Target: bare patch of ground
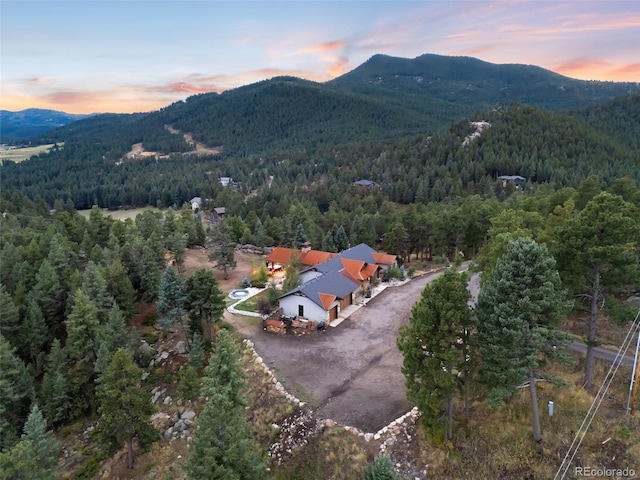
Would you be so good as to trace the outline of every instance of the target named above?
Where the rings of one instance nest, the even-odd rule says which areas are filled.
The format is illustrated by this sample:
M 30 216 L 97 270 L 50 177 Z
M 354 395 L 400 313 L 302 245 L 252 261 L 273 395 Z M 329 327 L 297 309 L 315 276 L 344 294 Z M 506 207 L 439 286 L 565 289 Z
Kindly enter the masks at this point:
M 182 276 L 186 278 L 190 277 L 198 268 L 204 268 L 214 272 L 218 281 L 220 289 L 227 294 L 232 290 L 240 287 L 241 283 L 244 278 L 251 278 L 252 270 L 258 267 L 260 263 L 265 260 L 261 257 L 236 250 L 235 257 L 237 264 L 236 268 L 228 270 L 228 278 L 225 280 L 223 271 L 215 267 L 215 262 L 209 261 L 208 256 L 211 251 L 202 248 L 188 250 L 186 256 Z
M 183 133 L 169 125 L 165 125 L 165 129 L 171 133 L 177 135 L 182 134 L 185 141 L 194 147 L 193 151 L 183 153 L 183 155 L 216 155 L 221 153 L 224 147 L 220 146 L 212 147 L 203 143 L 195 142 L 193 139 L 192 134 L 188 133 L 181 134 Z M 169 155 L 165 152 L 146 151 L 142 142 L 131 145 L 131 149 L 124 157 L 124 159 L 138 159 L 150 157 L 169 158 Z
M 222 146 L 212 147 L 208 146 L 203 143 L 195 142 L 191 133 L 183 133 L 179 130 L 170 125 L 165 125 L 165 128 L 171 133 L 177 135 L 182 134 L 185 141 L 190 145 L 194 146 L 195 150 L 191 152 L 187 152 L 187 154 L 215 155 L 222 152 Z

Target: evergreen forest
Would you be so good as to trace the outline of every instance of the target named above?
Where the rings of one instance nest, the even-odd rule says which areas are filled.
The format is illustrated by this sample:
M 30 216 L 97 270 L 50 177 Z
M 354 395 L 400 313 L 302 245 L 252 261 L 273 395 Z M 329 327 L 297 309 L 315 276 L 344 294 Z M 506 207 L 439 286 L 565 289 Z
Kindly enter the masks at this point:
M 476 350 L 472 354 L 486 359 L 494 390 L 481 380 L 463 395 L 507 404 L 519 382 L 538 374 L 545 345 L 559 338 L 547 333 L 568 312 L 584 314 L 593 325 L 603 313 L 623 323 L 632 318 L 624 300 L 640 291 L 640 94 L 636 85 L 573 81 L 534 67 L 493 68 L 472 59 L 423 56 L 411 62 L 378 55 L 359 68 L 325 85 L 284 76 L 219 94 L 197 95 L 152 113 L 96 115 L 28 139 L 32 144 L 56 143 L 54 150 L 18 163 L 2 162 L 0 173 L 0 478 L 56 478 L 54 432 L 83 419 L 99 420 L 94 437 L 105 449 L 93 457 L 93 467 L 124 447 L 133 466 L 134 438 L 142 450 L 158 441 L 158 433 L 143 419 L 152 415 L 150 383 L 139 379 L 152 358 L 138 347 L 142 340 L 131 323 L 142 305 L 156 305 L 161 320 L 183 334 L 195 360 L 181 382 L 185 398 L 216 398 L 221 409 L 207 408 L 198 421 L 202 432 L 223 432 L 219 446 L 196 436 L 195 447 L 217 461 L 203 466 L 190 456 L 187 478 L 208 478 L 227 469 L 241 475 L 215 478 L 264 478 L 264 461 L 251 452 L 250 428 L 241 418 L 245 409 L 244 378 L 233 342 L 220 322 L 225 301 L 214 276 L 203 271 L 184 281 L 181 276 L 186 250 L 207 249 L 233 269 L 233 247 L 239 244 L 296 247 L 302 237 L 316 249 L 334 252 L 362 242 L 397 256 L 403 270 L 422 262 L 473 261 L 488 279 L 477 317 L 486 325 L 501 326 L 493 307 L 514 291 L 505 292 L 495 269 L 512 272 L 515 285 L 529 258 L 538 258 L 539 269 L 558 271 L 541 287 L 539 304 L 530 306 L 529 337 L 520 339 L 530 358 L 513 360 L 524 377 L 505 380 L 510 360 Z M 432 290 L 435 305 L 425 298 L 413 310 L 416 323 L 424 316 L 438 332 L 446 330 L 428 311 L 466 308 L 463 281 L 449 276 Z M 422 406 L 434 416 L 422 423 L 452 444 L 453 421 L 434 421 L 460 391 L 455 377 L 437 378 L 443 393 Z M 380 457 L 363 470 L 366 478 L 395 478 L 388 458 Z M 125 221 L 113 220 L 107 213 L 137 207 L 156 207 Z M 480 339 L 505 345 L 515 341 L 480 327 Z M 408 384 L 418 406 L 424 377 L 418 372 Z M 470 311 L 450 317 L 464 327 L 475 324 Z M 406 329 L 400 348 L 412 352 L 414 331 Z M 151 156 L 127 155 L 137 143 Z M 222 227 L 212 212 L 219 207 L 226 209 Z M 591 346 L 599 345 L 594 326 L 587 339 Z M 197 151 L 196 143 L 217 149 L 217 153 Z M 195 196 L 204 203 L 195 211 L 188 202 Z M 520 304 L 516 295 L 507 308 L 515 312 Z M 442 364 L 425 362 L 435 372 L 442 372 Z M 428 78 L 445 79 L 427 90 Z M 372 476 L 375 468 L 390 472 L 384 477 Z M 213 346 L 201 347 L 202 336 L 213 341 Z M 587 363 L 586 388 L 592 383 Z M 543 299 L 558 299 L 552 307 Z

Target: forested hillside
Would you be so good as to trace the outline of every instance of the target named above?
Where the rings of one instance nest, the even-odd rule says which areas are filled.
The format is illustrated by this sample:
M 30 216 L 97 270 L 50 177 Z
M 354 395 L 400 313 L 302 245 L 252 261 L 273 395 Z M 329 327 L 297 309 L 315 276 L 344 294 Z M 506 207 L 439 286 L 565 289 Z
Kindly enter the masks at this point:
M 485 321 L 500 324 L 493 305 L 502 298 L 501 268 L 527 292 L 528 257 L 536 255 L 538 268 L 553 276 L 537 292 L 542 306 L 553 283 L 554 309 L 529 339 L 530 354 L 519 370 L 546 379 L 540 353 L 554 351 L 546 327 L 558 328 L 567 297 L 596 299 L 572 304 L 590 350 L 600 342 L 595 326 L 603 323 L 601 309 L 624 324 L 630 312 L 620 301 L 638 293 L 640 265 L 640 96 L 631 85 L 578 82 L 527 66 L 495 66 L 467 59 L 443 60 L 428 56 L 409 61 L 379 56 L 337 81 L 323 85 L 292 78 L 278 78 L 219 94 L 198 95 L 155 112 L 129 115 L 102 114 L 47 133 L 39 140 L 57 144 L 47 153 L 19 163 L 5 162 L 0 167 L 0 385 L 7 394 L 0 396 L 0 475 L 9 478 L 51 478 L 56 462 L 57 445 L 46 429 L 53 426 L 60 437 L 92 418 L 95 423 L 86 431 L 75 478 L 90 478 L 110 455 L 126 444 L 131 464 L 135 437 L 139 452 L 156 440 L 170 450 L 174 444 L 149 425 L 151 387 L 170 389 L 201 415 L 203 437 L 194 443 L 199 453 L 221 443 L 215 422 L 233 425 L 214 454 L 192 456 L 166 475 L 199 478 L 200 459 L 252 471 L 246 478 L 264 478 L 267 462 L 273 478 L 318 478 L 317 470 L 332 469 L 329 478 L 350 479 L 372 456 L 371 451 L 336 449 L 353 461 L 347 474 L 335 454 L 306 459 L 317 452 L 307 447 L 299 464 L 284 465 L 266 455 L 287 413 L 271 419 L 264 405 L 244 407 L 242 370 L 230 336 L 217 336 L 210 356 L 202 345 L 203 323 L 218 334 L 225 305 L 212 265 L 184 279 L 187 251 L 198 251 L 221 269 L 233 268 L 235 245 L 298 247 L 304 241 L 331 253 L 362 242 L 398 257 L 397 276 L 458 260 L 473 260 L 489 279 L 490 294 L 482 310 Z M 422 463 L 418 470 L 426 472 L 425 448 L 439 457 L 433 476 L 457 478 L 520 478 L 525 471 L 546 478 L 576 426 L 559 422 L 545 444 L 534 444 L 521 430 L 522 405 L 515 403 L 523 377 L 512 378 L 496 392 L 491 382 L 507 377 L 512 363 L 492 354 L 494 343 L 512 352 L 512 339 L 493 334 L 498 328 L 483 332 L 484 351 L 470 344 L 473 358 L 494 362 L 496 378 L 479 380 L 469 367 L 470 390 L 457 388 L 458 374 L 443 378 L 440 360 L 430 366 L 449 390 L 421 409 L 432 412 L 453 411 L 454 395 L 483 422 L 487 399 L 509 404 L 509 412 L 490 415 L 497 424 L 510 417 L 513 431 L 488 433 L 459 416 L 449 415 L 445 443 L 429 435 L 430 419 L 423 419 L 419 446 L 402 461 Z M 637 428 L 614 417 L 596 427 L 616 439 L 605 450 L 599 438 L 589 451 L 602 461 L 638 448 Z M 184 340 L 183 365 L 159 366 L 149 347 L 168 328 Z M 435 307 L 445 306 L 445 293 L 459 291 L 450 302 L 467 310 L 466 277 L 439 288 Z M 158 207 L 121 222 L 104 215 L 103 208 Z M 589 392 L 553 379 L 553 392 L 567 392 L 564 405 L 571 407 L 576 389 L 589 400 Z M 193 152 L 195 142 L 221 148 L 218 154 Z M 225 407 L 215 410 L 197 398 L 200 392 Z M 470 452 L 501 452 L 489 462 Z M 136 328 L 146 321 L 151 328 L 142 341 Z M 151 155 L 128 155 L 135 143 Z M 587 360 L 586 383 L 589 387 L 595 373 Z M 188 200 L 201 196 L 202 207 L 194 211 Z M 517 312 L 522 295 L 518 292 L 510 308 Z M 406 341 L 408 352 L 426 347 Z M 473 315 L 466 311 L 459 321 L 465 326 Z M 529 305 L 531 318 L 537 319 L 537 305 Z M 455 357 L 466 370 L 468 356 Z M 447 342 L 457 345 L 458 329 Z M 582 419 L 582 411 L 562 418 Z M 76 211 L 91 208 L 87 219 Z M 213 208 L 225 208 L 223 220 Z M 225 362 L 235 366 L 227 376 Z M 521 325 L 512 331 L 531 331 Z
M 7 143 L 19 141 L 30 137 L 34 137 L 61 126 L 67 125 L 78 120 L 86 118 L 91 115 L 77 114 L 70 114 L 63 112 L 31 108 L 16 112 L 4 110 L 0 110 L 0 143 Z
M 18 191 L 32 198 L 40 197 L 52 208 L 55 201 L 70 202 L 77 208 L 89 208 L 94 204 L 107 208 L 150 205 L 162 207 L 181 204 L 196 195 L 247 214 L 246 206 L 228 201 L 231 192 L 225 191 L 217 180 L 223 175 L 241 183 L 241 192 L 266 200 L 276 197 L 280 201 L 294 193 L 307 196 L 323 210 L 351 190 L 353 182 L 364 178 L 376 182 L 385 198 L 402 204 L 421 203 L 477 194 L 488 197 L 505 195 L 497 178 L 502 175 L 519 175 L 526 179 L 526 190 L 577 187 L 589 174 L 597 175 L 608 185 L 621 176 L 640 179 L 640 165 L 633 143 L 640 134 L 636 114 L 639 95 L 634 95 L 601 107 L 598 114 L 587 111 L 571 115 L 514 105 L 481 113 L 433 133 L 399 137 L 385 141 L 364 141 L 307 150 L 303 148 L 252 155 L 228 149 L 218 156 L 187 156 L 174 153 L 166 159 L 144 158 L 120 162 L 133 143 L 149 138 L 153 146 L 168 145 L 175 151 L 186 145 L 180 135 L 173 135 L 164 129 L 146 131 L 163 132 L 163 137 L 149 137 L 133 128 L 136 116 L 128 117 L 129 124 L 109 130 L 95 128 L 98 118 L 75 124 L 65 137 L 65 148 L 15 165 L 7 164 L 2 167 L 3 184 L 2 195 L 6 200 Z M 619 124 L 626 134 L 609 135 L 586 117 L 595 117 L 605 124 Z M 484 121 L 491 124 L 476 138 L 465 141 L 476 130 L 470 121 Z

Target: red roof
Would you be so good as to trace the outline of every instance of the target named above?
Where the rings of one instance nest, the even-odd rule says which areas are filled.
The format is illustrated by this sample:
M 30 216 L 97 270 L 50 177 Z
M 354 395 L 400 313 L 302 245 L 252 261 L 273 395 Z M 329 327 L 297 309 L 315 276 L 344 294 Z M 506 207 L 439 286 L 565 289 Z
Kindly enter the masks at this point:
M 290 261 L 292 254 L 297 254 L 297 258 L 304 266 L 314 266 L 332 258 L 337 254 L 321 251 L 311 250 L 304 252 L 289 248 L 279 247 L 275 247 L 271 253 L 267 256 L 266 261 L 273 263 L 286 264 L 290 263 Z
M 372 256 L 378 265 L 390 265 L 394 264 L 396 260 L 396 256 L 394 255 L 385 254 L 381 253 L 371 253 Z
M 322 303 L 325 310 L 328 310 L 333 302 L 337 299 L 336 295 L 333 295 L 319 292 L 318 295 Z
M 369 279 L 378 270 L 378 265 L 372 264 L 368 264 L 364 261 L 351 259 L 341 258 L 341 262 L 345 268 L 341 272 L 349 278 L 352 278 L 359 281 L 364 281 Z

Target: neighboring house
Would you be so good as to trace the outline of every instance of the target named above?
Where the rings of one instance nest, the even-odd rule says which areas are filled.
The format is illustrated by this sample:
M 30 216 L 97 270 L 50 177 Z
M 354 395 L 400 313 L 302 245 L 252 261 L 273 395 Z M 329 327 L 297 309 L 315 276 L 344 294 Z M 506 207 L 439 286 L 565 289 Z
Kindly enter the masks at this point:
M 202 206 L 202 198 L 200 197 L 194 197 L 190 200 L 189 204 L 190 203 L 192 210 L 201 210 Z
M 511 181 L 515 183 L 516 189 L 522 186 L 526 183 L 526 179 L 524 177 L 516 175 L 504 175 L 497 178 L 502 181 L 502 184 L 503 188 L 506 188 L 507 184 Z
M 356 186 L 363 187 L 370 190 L 371 189 L 377 186 L 378 186 L 375 182 L 366 179 L 362 179 L 355 182 L 351 185 Z
M 290 262 L 293 254 L 295 255 L 298 262 L 305 267 L 316 265 L 336 256 L 338 254 L 320 251 L 312 250 L 309 245 L 305 245 L 302 249 L 298 250 L 281 247 L 275 247 L 271 253 L 266 257 L 267 266 L 272 270 L 278 270 L 287 266 Z
M 222 186 L 225 187 L 226 187 L 233 184 L 233 181 L 231 177 L 220 177 L 219 180 Z
M 292 317 L 302 317 L 320 322 L 332 321 L 340 316 L 340 311 L 353 304 L 354 297 L 371 283 L 372 278 L 378 278 L 382 270 L 395 263 L 396 257 L 392 255 L 381 254 L 365 244 L 361 244 L 337 254 L 330 254 L 326 252 L 316 252 L 332 256 L 328 259 L 314 265 L 310 265 L 301 272 L 301 279 L 303 283 L 298 287 L 282 295 L 279 300 L 284 315 Z

